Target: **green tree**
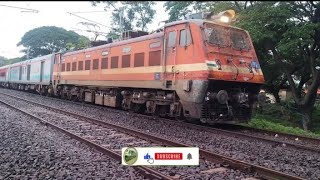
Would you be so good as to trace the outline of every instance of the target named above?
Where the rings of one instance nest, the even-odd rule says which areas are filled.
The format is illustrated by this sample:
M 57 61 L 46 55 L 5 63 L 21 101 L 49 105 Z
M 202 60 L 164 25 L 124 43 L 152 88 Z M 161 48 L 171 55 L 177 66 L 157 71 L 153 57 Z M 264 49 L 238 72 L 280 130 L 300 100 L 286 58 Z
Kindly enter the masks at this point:
M 115 29 L 111 31 L 114 32 L 119 32 L 120 28 L 120 16 L 121 11 L 123 11 L 123 15 L 121 19 L 122 29 L 123 31 L 131 30 L 135 28 L 137 28 L 143 31 L 147 31 L 147 25 L 151 23 L 153 19 L 156 12 L 153 8 L 153 5 L 157 4 L 156 3 L 151 1 L 93 1 L 91 5 L 96 6 L 96 4 L 104 2 L 106 5 L 105 9 L 111 10 L 115 7 L 117 8 L 116 10 L 112 12 L 112 23 Z M 121 4 L 121 7 L 116 7 L 117 2 Z
M 30 57 L 28 58 L 32 58 L 49 54 L 55 52 L 63 51 L 66 50 L 68 42 L 69 43 L 71 43 L 75 45 L 79 44 L 84 39 L 89 39 L 78 34 L 72 31 L 68 31 L 62 28 L 57 27 L 53 26 L 44 26 L 42 27 L 36 28 L 25 33 L 21 40 L 17 45 L 18 46 L 22 45 L 23 46 L 27 48 L 21 51 L 25 53 Z
M 5 65 L 8 59 L 6 57 L 0 56 L 0 66 L 1 66 Z
M 293 94 L 294 101 L 303 115 L 303 128 L 308 130 L 311 120 L 311 115 L 313 111 L 317 89 L 320 85 L 319 58 L 319 35 L 320 23 L 319 18 L 316 13 L 319 9 L 320 4 L 316 5 L 310 2 L 303 2 L 298 1 L 294 2 L 261 2 L 255 7 L 242 12 L 239 16 L 240 22 L 237 24 L 250 32 L 252 37 L 259 47 L 263 48 L 271 54 L 271 60 L 280 67 L 284 75 L 284 79 L 288 80 L 288 83 Z M 311 83 L 307 93 L 303 96 L 303 85 L 310 80 Z M 298 80 L 298 84 L 293 80 Z
M 86 48 L 90 46 L 90 41 L 87 37 L 83 36 L 81 36 L 77 39 L 79 40 L 75 43 L 70 42 L 66 44 L 66 50 L 78 50 Z
M 5 65 L 12 64 L 18 62 L 20 62 L 26 60 L 26 57 L 25 56 L 21 57 L 18 57 L 9 59 L 5 57 L 1 56 L 0 57 L 0 67 Z
M 222 11 L 229 10 L 227 9 L 232 9 L 239 13 L 241 11 L 246 9 L 251 6 L 252 6 L 257 2 L 255 1 L 166 1 L 164 5 L 166 11 L 168 12 L 169 16 L 169 22 L 175 21 L 179 19 L 184 19 L 186 18 L 188 14 L 193 13 L 200 11 L 204 11 L 211 12 L 216 14 Z

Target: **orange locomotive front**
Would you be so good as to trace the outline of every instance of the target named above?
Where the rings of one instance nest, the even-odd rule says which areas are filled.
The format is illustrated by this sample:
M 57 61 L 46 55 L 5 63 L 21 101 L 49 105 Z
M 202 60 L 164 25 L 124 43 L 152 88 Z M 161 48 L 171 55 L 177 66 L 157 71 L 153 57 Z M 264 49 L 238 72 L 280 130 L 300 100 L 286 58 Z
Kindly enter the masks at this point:
M 263 98 L 259 94 L 260 87 L 264 81 L 263 74 L 260 68 L 255 51 L 248 32 L 231 26 L 219 24 L 212 21 L 200 19 L 190 19 L 166 24 L 161 32 L 111 43 L 78 51 L 70 52 L 56 56 L 53 75 L 53 88 L 55 95 L 68 99 L 72 99 L 139 112 L 163 116 L 180 117 L 212 123 L 236 123 L 250 120 L 252 109 L 257 102 Z

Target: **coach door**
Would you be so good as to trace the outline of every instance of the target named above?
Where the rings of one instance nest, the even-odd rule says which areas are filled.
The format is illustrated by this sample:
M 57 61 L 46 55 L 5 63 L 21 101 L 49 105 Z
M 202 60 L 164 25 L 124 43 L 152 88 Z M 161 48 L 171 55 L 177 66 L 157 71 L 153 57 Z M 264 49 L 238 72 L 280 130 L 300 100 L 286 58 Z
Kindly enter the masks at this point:
M 43 82 L 44 70 L 44 65 L 45 61 L 41 61 L 40 70 L 40 82 Z
M 174 77 L 175 79 L 175 75 L 176 55 L 176 46 L 178 32 L 176 28 L 176 26 L 173 26 L 165 28 L 165 51 L 164 62 L 163 66 L 164 70 L 164 88 L 168 88 L 168 89 L 172 88 Z

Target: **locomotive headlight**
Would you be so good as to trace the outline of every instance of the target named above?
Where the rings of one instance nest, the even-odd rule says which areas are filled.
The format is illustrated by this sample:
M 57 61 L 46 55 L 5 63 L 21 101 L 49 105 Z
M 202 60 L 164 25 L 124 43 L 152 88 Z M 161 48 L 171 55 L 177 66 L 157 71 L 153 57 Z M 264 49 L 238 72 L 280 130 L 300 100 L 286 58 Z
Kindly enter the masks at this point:
M 225 23 L 229 23 L 230 19 L 229 17 L 225 16 L 221 16 L 220 19 L 220 21 Z
M 235 11 L 233 10 L 228 10 L 224 11 L 219 13 L 219 14 L 211 16 L 211 19 L 215 21 L 216 19 L 219 22 L 226 23 L 230 23 L 231 21 L 235 16 Z

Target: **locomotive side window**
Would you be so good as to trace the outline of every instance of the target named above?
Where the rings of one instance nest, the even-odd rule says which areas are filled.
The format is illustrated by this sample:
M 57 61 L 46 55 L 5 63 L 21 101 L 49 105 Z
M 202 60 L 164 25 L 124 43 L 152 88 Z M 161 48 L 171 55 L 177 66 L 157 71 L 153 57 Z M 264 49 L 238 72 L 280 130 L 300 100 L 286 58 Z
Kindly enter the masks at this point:
M 149 52 L 149 66 L 155 66 L 160 65 L 161 59 L 161 50 L 157 50 L 159 51 L 153 51 Z
M 181 30 L 180 31 L 180 36 L 179 45 L 182 46 L 186 46 L 190 45 L 191 41 L 191 37 L 190 30 L 188 29 L 183 29 Z
M 130 55 L 123 55 L 122 58 L 122 68 L 130 67 Z
M 118 68 L 118 56 L 113 56 L 115 57 L 111 57 L 111 68 Z
M 144 53 L 136 53 L 134 56 L 134 67 L 140 67 L 144 66 Z
M 107 69 L 108 65 L 108 58 L 102 58 L 101 65 L 101 69 Z
M 61 72 L 64 72 L 65 70 L 65 63 L 62 64 Z
M 90 70 L 90 66 L 91 60 L 86 60 L 85 63 L 85 70 Z
M 93 62 L 93 70 L 99 69 L 99 59 L 94 59 Z
M 72 71 L 76 71 L 76 63 L 78 62 L 72 62 Z
M 78 71 L 83 70 L 83 61 L 79 61 L 78 64 Z
M 67 70 L 65 71 L 70 71 L 70 63 L 67 63 Z
M 168 45 L 169 49 L 171 47 L 175 47 L 176 41 L 176 31 L 171 31 L 170 33 L 169 31 Z

